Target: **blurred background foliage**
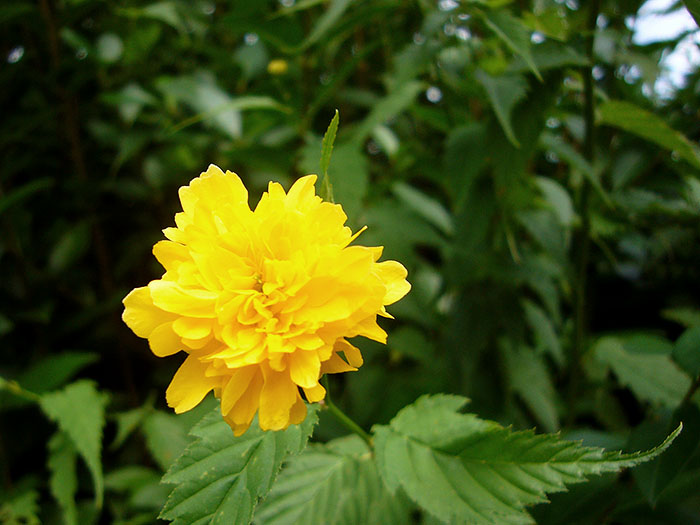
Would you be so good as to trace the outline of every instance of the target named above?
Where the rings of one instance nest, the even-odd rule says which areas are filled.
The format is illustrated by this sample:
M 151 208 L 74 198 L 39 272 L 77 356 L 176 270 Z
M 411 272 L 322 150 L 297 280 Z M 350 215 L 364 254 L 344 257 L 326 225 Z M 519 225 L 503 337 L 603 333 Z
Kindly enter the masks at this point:
M 660 91 L 661 60 L 697 29 L 651 44 L 636 44 L 631 32 L 642 1 L 572 0 L 378 0 L 182 1 L 18 0 L 0 5 L 2 127 L 0 131 L 0 376 L 0 520 L 4 523 L 153 523 L 169 492 L 158 479 L 188 442 L 187 431 L 207 407 L 176 417 L 165 407 L 163 391 L 180 360 L 159 360 L 120 321 L 122 297 L 162 273 L 150 251 L 178 208 L 177 190 L 212 163 L 239 173 L 256 201 L 270 179 L 289 185 L 297 176 L 318 171 L 321 136 L 337 108 L 342 119 L 330 168 L 336 200 L 344 205 L 353 229 L 368 225 L 360 243 L 385 246 L 384 256 L 406 264 L 414 291 L 393 308 L 388 347 L 359 341 L 367 360 L 359 372 L 333 379 L 334 394 L 346 411 L 364 427 L 387 422 L 399 409 L 425 392 L 452 392 L 470 397 L 472 412 L 518 428 L 532 428 L 611 448 L 640 449 L 656 444 L 682 419 L 686 429 L 665 456 L 628 474 L 600 477 L 533 509 L 538 523 L 700 523 L 700 417 L 697 391 L 700 368 L 700 154 L 700 74 L 691 71 L 684 84 Z M 314 439 L 327 440 L 344 432 L 323 415 Z M 78 433 L 67 431 L 66 417 L 91 418 Z M 430 516 L 414 515 L 416 523 L 432 523 Z M 695 15 L 700 3 L 687 2 Z M 668 12 L 686 7 L 672 2 Z

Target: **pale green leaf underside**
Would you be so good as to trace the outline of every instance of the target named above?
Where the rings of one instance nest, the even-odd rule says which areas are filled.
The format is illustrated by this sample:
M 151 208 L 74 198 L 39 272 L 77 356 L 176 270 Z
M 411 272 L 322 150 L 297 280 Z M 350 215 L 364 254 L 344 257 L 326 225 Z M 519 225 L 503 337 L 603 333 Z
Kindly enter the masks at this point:
M 309 405 L 307 419 L 300 425 L 292 425 L 286 430 L 277 432 L 260 430 L 256 419 L 244 435 L 235 438 L 231 429 L 221 416 L 219 408 L 214 410 L 192 429 L 191 434 L 197 438 L 176 461 L 163 478 L 162 482 L 177 485 L 171 493 L 161 513 L 160 518 L 172 521 L 177 525 L 200 524 L 249 524 L 258 500 L 266 495 L 275 479 L 283 462 L 290 455 L 297 454 L 304 449 L 317 421 L 317 405 Z
M 335 440 L 323 445 L 313 444 L 300 455 L 290 459 L 267 497 L 256 513 L 254 522 L 263 525 L 285 525 L 295 523 L 307 525 L 372 525 L 402 525 L 410 522 L 409 515 L 411 508 L 403 495 L 393 495 L 386 490 L 380 478 L 368 447 L 359 437 L 353 435 Z
M 93 383 L 89 381 L 78 381 L 67 386 L 61 390 L 42 395 L 39 402 L 42 409 L 48 417 L 57 423 L 59 427 L 69 438 L 77 451 L 86 463 L 92 476 L 94 486 L 96 505 L 101 508 L 103 493 L 103 476 L 101 459 L 101 450 L 102 432 L 105 422 L 104 410 L 107 400 L 106 396 L 98 391 Z
M 461 414 L 457 411 L 467 400 L 456 396 L 424 396 L 413 405 L 405 408 L 386 426 L 375 426 L 375 445 L 379 470 L 387 485 L 393 489 L 400 487 L 418 504 L 443 521 L 478 524 L 510 524 L 533 523 L 531 516 L 524 510 L 525 506 L 546 501 L 546 493 L 564 491 L 566 484 L 582 482 L 590 475 L 619 470 L 650 460 L 665 450 L 680 431 L 680 427 L 659 446 L 647 452 L 624 454 L 582 446 L 576 442 L 563 441 L 557 434 L 537 435 L 531 431 L 512 431 L 493 422 L 484 421 L 471 414 Z

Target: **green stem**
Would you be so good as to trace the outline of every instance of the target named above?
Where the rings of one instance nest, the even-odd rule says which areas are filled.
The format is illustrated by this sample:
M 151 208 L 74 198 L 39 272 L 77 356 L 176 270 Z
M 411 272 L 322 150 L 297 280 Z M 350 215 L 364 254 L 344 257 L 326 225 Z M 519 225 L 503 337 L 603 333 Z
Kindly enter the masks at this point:
M 581 369 L 580 361 L 585 349 L 587 338 L 587 323 L 586 300 L 587 278 L 591 242 L 589 205 L 590 185 L 587 179 L 583 179 L 576 201 L 579 214 L 581 218 L 581 226 L 576 239 L 577 250 L 575 255 L 573 283 L 574 299 L 574 340 L 572 348 L 570 365 L 569 402 L 569 411 L 568 416 L 569 424 L 573 423 L 575 417 L 574 405 L 578 396 Z M 600 4 L 600 0 L 592 0 L 590 7 L 586 30 L 586 54 L 589 64 L 582 68 L 582 72 L 584 88 L 584 110 L 585 134 L 583 148 L 583 155 L 590 164 L 594 166 L 595 154 L 594 148 L 595 134 L 594 109 L 594 85 L 592 72 L 594 59 L 593 49 L 595 30 Z
M 0 378 L 0 390 L 5 390 L 10 392 L 16 396 L 20 397 L 26 400 L 33 402 L 37 402 L 42 398 L 33 392 L 23 389 L 16 381 L 12 380 L 7 380 L 1 377 Z
M 349 430 L 356 434 L 366 442 L 372 448 L 372 436 L 363 429 L 340 409 L 337 405 L 334 404 L 331 398 L 327 374 L 321 380 L 322 385 L 325 387 L 326 391 L 325 404 L 328 411 L 342 424 Z

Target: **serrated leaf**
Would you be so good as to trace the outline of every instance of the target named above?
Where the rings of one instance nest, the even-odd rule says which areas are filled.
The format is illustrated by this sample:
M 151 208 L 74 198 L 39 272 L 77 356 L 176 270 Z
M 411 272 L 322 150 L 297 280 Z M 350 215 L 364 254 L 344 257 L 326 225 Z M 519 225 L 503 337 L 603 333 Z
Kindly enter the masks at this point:
M 346 143 L 339 143 L 334 147 L 333 156 L 334 161 L 329 167 L 329 177 L 333 182 L 333 197 L 342 204 L 344 209 L 349 217 L 356 216 L 367 190 L 369 177 L 369 169 L 367 159 L 357 143 L 351 142 Z M 315 137 L 307 143 L 302 150 L 300 162 L 300 171 L 307 173 L 313 173 L 318 165 L 318 152 L 321 140 Z
M 37 393 L 44 393 L 55 389 L 61 386 L 72 378 L 84 367 L 97 361 L 99 357 L 97 354 L 85 352 L 65 352 L 53 354 L 35 363 L 18 378 L 18 382 L 26 389 Z
M 63 524 L 68 525 L 77 524 L 77 509 L 75 501 L 75 494 L 77 490 L 77 476 L 76 472 L 77 452 L 70 438 L 62 431 L 57 431 L 48 443 L 49 453 L 47 465 L 50 472 L 49 485 L 51 493 L 61 508 L 63 517 Z
M 393 495 L 386 490 L 379 476 L 369 448 L 358 436 L 349 436 L 334 440 L 324 445 L 311 444 L 302 454 L 290 459 L 266 499 L 255 514 L 255 523 L 267 525 L 283 525 L 295 523 L 314 525 L 394 524 L 401 525 L 410 522 L 409 515 L 411 507 L 401 494 Z
M 515 53 L 521 57 L 539 80 L 543 80 L 535 63 L 532 56 L 531 47 L 530 35 L 528 30 L 520 20 L 511 15 L 506 10 L 496 10 L 487 12 L 483 17 L 488 27 Z
M 333 147 L 339 124 L 339 113 L 337 109 L 333 118 L 332 119 L 322 140 L 321 147 L 321 157 L 320 159 L 321 175 L 323 179 L 323 192 L 325 193 L 324 198 L 327 201 L 333 202 L 333 192 L 328 173 Z
M 671 359 L 672 346 L 667 341 L 665 346 L 656 337 L 640 335 L 636 337 L 621 337 L 607 336 L 600 339 L 595 345 L 592 352 L 599 361 L 609 366 L 620 382 L 631 389 L 638 399 L 674 408 L 679 405 L 690 385 L 690 379 Z
M 585 481 L 588 476 L 630 467 L 654 458 L 666 449 L 681 430 L 680 426 L 659 446 L 648 451 L 629 454 L 610 452 L 564 440 L 553 434 L 537 435 L 531 431 L 512 431 L 496 423 L 482 420 L 472 414 L 462 414 L 457 411 L 468 401 L 458 396 L 422 396 L 417 402 L 401 410 L 388 426 L 375 426 L 375 451 L 380 474 L 391 489 L 401 486 L 414 501 L 443 521 L 477 524 L 509 524 L 534 523 L 524 506 L 546 501 L 546 493 L 564 491 L 567 484 Z
M 4 500 L 0 506 L 0 519 L 4 525 L 41 525 L 38 515 L 40 510 L 38 502 L 39 498 L 39 493 L 34 489 L 28 489 L 11 495 L 3 495 Z
M 92 476 L 95 493 L 95 501 L 98 508 L 102 506 L 103 490 L 103 477 L 101 459 L 101 450 L 102 432 L 105 422 L 104 408 L 107 402 L 106 395 L 98 391 L 91 381 L 81 380 L 67 386 L 61 390 L 42 395 L 39 401 L 41 408 L 50 419 L 56 422 L 61 430 L 69 437 L 76 449 L 87 465 Z
M 650 446 L 665 436 L 678 424 L 683 423 L 684 430 L 666 453 L 645 464 L 634 470 L 633 475 L 639 488 L 652 506 L 656 505 L 661 494 L 684 469 L 693 458 L 700 445 L 698 438 L 700 434 L 700 410 L 693 404 L 684 404 L 672 414 L 656 415 L 643 423 L 633 430 L 629 438 L 628 448 L 638 448 Z
M 675 362 L 679 364 L 691 377 L 696 378 L 700 373 L 700 326 L 696 326 L 688 329 L 682 334 L 676 342 L 672 352 L 672 356 Z
M 520 147 L 520 143 L 516 137 L 511 122 L 511 112 L 515 105 L 527 95 L 527 84 L 524 78 L 518 75 L 510 75 L 497 77 L 493 77 L 481 70 L 476 70 L 476 77 L 485 89 L 498 120 L 508 140 L 516 147 Z
M 160 514 L 160 518 L 172 521 L 177 525 L 196 523 L 227 524 L 249 524 L 258 501 L 268 493 L 284 461 L 291 455 L 297 454 L 304 449 L 317 421 L 318 405 L 309 405 L 307 419 L 300 425 L 293 425 L 283 431 L 261 431 L 255 420 L 246 433 L 239 437 L 234 437 L 232 430 L 221 416 L 219 408 L 214 410 L 192 429 L 191 434 L 197 438 L 175 462 L 163 478 L 162 483 L 176 484 Z
M 609 100 L 601 105 L 599 109 L 600 118 L 599 123 L 616 127 L 638 136 L 676 153 L 694 167 L 700 169 L 700 151 L 696 145 L 688 140 L 683 134 L 673 129 L 660 117 L 629 102 L 617 100 Z

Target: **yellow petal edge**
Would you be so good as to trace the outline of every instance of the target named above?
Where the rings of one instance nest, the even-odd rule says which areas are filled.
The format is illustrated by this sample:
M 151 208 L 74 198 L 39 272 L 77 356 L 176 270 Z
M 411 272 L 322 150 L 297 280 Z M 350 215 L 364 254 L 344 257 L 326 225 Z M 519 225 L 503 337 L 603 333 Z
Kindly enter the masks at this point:
M 152 251 L 165 270 L 164 276 L 132 291 L 124 299 L 123 320 L 136 335 L 147 339 L 152 352 L 160 358 L 182 351 L 188 354 L 166 391 L 167 402 L 178 414 L 197 406 L 212 389 L 221 401 L 222 415 L 237 436 L 246 432 L 256 413 L 262 430 L 280 430 L 304 420 L 307 411 L 304 401 L 317 402 L 325 398 L 325 390 L 318 382 L 323 374 L 354 371 L 364 363 L 360 351 L 345 338 L 363 336 L 385 344 L 387 335 L 377 323 L 377 315 L 391 318 L 384 307 L 399 300 L 410 290 L 406 269 L 396 261 L 377 262 L 383 248 L 351 245 L 356 236 L 345 224 L 347 218 L 341 205 L 325 202 L 315 193 L 316 174 L 302 177 L 286 193 L 281 185 L 271 182 L 253 211 L 249 207 L 247 190 L 237 174 L 213 166 L 178 191 L 183 211 L 175 215 L 176 227 L 163 230 L 167 240 L 158 241 Z

